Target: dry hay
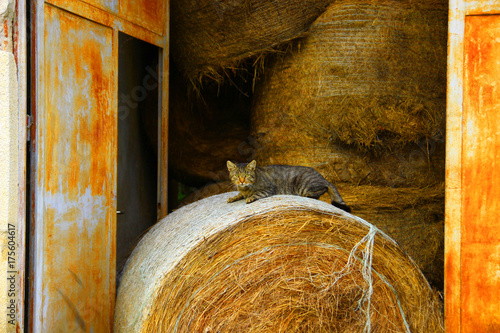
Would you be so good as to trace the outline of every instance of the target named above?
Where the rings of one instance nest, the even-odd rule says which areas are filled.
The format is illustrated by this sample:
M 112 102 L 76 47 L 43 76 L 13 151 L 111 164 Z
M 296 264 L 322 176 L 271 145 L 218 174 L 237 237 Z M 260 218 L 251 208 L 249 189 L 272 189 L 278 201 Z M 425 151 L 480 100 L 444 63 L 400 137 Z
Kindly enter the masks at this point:
M 444 286 L 444 183 L 433 186 L 422 188 L 391 188 L 375 186 L 352 186 L 340 184 L 338 188 L 344 199 L 350 205 L 354 214 L 368 221 L 397 241 L 399 245 L 417 264 L 428 280 L 435 287 L 442 290 Z
M 259 144 L 257 154 L 260 164 L 294 164 L 307 165 L 318 168 L 327 163 L 334 173 L 341 173 L 350 163 L 357 174 L 348 176 L 351 183 L 357 183 L 368 176 L 367 184 L 415 186 L 442 179 L 444 162 L 436 174 L 431 164 L 423 164 L 410 168 L 415 174 L 395 185 L 385 175 L 400 168 L 399 157 L 406 159 L 417 150 L 426 151 L 428 143 L 443 143 L 429 159 L 444 160 L 444 129 L 446 74 L 447 7 L 445 0 L 440 2 L 364 1 L 336 1 L 314 22 L 305 38 L 282 59 L 278 58 L 266 70 L 266 75 L 257 85 L 253 102 L 251 132 Z
M 364 153 L 337 145 L 331 142 L 324 142 L 289 128 L 288 134 L 281 133 L 285 126 L 276 125 L 265 134 L 258 137 L 255 141 L 255 156 L 258 165 L 300 165 L 312 167 L 336 183 L 342 182 L 354 185 L 377 185 L 393 187 L 424 187 L 444 180 L 445 156 L 445 143 L 443 138 L 424 140 L 416 144 L 411 143 L 401 148 L 395 148 L 377 153 L 368 152 Z
M 444 283 L 444 184 L 440 183 L 436 185 L 423 188 L 396 188 L 377 186 L 338 184 L 337 186 L 343 198 L 352 209 L 352 213 L 368 221 L 397 241 L 399 246 L 413 259 L 431 284 L 442 291 Z M 186 197 L 180 205 L 183 206 L 214 195 L 232 191 L 235 187 L 228 181 L 208 185 L 195 191 Z M 319 198 L 327 203 L 330 199 L 327 194 Z
M 281 113 L 280 120 L 290 124 L 295 131 L 290 132 L 286 125 L 276 136 L 288 135 L 291 142 L 304 135 L 315 138 L 324 143 L 331 141 L 354 145 L 361 148 L 388 143 L 392 145 L 409 142 L 415 142 L 425 137 L 432 137 L 443 129 L 445 109 L 447 34 L 447 1 L 419 2 L 351 0 L 336 2 L 328 7 L 327 11 L 315 21 L 306 37 L 293 52 L 267 69 L 268 75 L 259 88 L 254 104 L 254 123 L 258 128 L 271 130 L 276 124 L 276 113 Z
M 115 331 L 121 332 L 444 332 L 440 301 L 414 263 L 389 237 L 367 222 L 320 201 L 294 196 L 278 196 L 261 200 L 249 205 L 242 202 L 227 204 L 226 199 L 235 192 L 207 198 L 175 211 L 152 229 L 140 243 L 129 260 L 119 289 L 115 317 Z
M 285 0 L 273 1 L 251 0 L 200 0 L 194 1 L 176 0 L 171 2 L 171 55 L 185 76 L 196 84 L 205 77 L 221 81 L 227 74 L 235 71 L 241 62 L 252 56 L 257 56 L 273 50 L 277 46 L 298 36 L 305 32 L 309 26 L 326 8 L 332 0 Z

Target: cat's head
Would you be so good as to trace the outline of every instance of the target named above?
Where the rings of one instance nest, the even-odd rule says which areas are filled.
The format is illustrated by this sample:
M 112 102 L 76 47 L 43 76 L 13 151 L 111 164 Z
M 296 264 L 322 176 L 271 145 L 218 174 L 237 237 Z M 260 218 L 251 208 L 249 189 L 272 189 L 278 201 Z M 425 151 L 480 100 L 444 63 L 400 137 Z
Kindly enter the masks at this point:
M 255 181 L 255 175 L 256 161 L 254 160 L 247 164 L 235 164 L 227 160 L 227 166 L 229 173 L 230 179 L 232 183 L 241 188 L 245 188 L 251 186 Z

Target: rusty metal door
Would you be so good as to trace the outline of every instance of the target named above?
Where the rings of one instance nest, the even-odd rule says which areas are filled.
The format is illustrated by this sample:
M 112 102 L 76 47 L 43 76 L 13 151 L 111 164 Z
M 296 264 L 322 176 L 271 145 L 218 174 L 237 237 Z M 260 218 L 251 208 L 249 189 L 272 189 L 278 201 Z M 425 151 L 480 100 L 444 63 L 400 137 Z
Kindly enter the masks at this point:
M 451 1 L 450 10 L 448 100 L 447 133 L 446 238 L 445 314 L 446 314 L 446 332 L 500 332 L 500 116 L 500 3 L 496 1 Z
M 32 6 L 34 17 L 33 30 L 36 42 L 32 45 L 33 71 L 32 78 L 34 90 L 32 106 L 35 123 L 32 130 L 32 179 L 30 281 L 30 332 L 112 332 L 115 296 L 117 149 L 118 99 L 118 35 L 122 31 L 162 48 L 161 68 L 168 71 L 168 26 L 166 22 L 168 1 L 160 0 L 138 2 L 107 0 L 70 1 L 66 0 L 36 0 Z M 166 188 L 166 137 L 167 119 L 166 104 L 168 86 L 163 83 L 161 117 L 160 184 Z M 145 5 L 154 8 L 159 20 L 146 24 L 142 22 L 144 14 L 129 15 L 134 9 L 141 13 L 146 10 Z M 159 201 L 162 212 L 166 212 L 166 197 L 163 191 Z
M 38 45 L 39 65 L 37 124 L 37 167 L 35 215 L 35 288 L 33 332 L 46 332 L 100 331 L 111 326 L 113 313 L 114 283 L 116 201 L 115 194 L 116 162 L 117 84 L 115 74 L 117 64 L 113 53 L 114 33 L 111 29 L 49 5 L 43 5 L 44 36 Z

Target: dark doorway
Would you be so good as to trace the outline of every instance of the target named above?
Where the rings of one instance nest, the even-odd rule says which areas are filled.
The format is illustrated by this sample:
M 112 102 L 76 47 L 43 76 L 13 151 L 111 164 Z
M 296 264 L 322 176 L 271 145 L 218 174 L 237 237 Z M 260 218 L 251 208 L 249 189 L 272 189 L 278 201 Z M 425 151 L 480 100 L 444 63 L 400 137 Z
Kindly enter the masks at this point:
M 160 108 L 158 70 L 160 48 L 122 33 L 120 33 L 119 39 L 118 136 L 117 217 L 117 272 L 121 271 L 128 257 L 144 232 L 157 222 L 158 182 L 158 123 Z

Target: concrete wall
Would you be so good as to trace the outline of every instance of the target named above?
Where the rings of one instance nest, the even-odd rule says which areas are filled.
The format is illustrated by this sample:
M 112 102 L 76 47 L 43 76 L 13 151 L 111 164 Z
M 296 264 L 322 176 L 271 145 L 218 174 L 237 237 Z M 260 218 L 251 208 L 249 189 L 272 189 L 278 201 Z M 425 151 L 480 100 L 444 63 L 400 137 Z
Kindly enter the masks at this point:
M 0 332 L 14 332 L 17 325 L 16 316 L 17 299 L 19 290 L 17 273 L 19 248 L 17 243 L 18 231 L 17 221 L 18 217 L 19 193 L 18 189 L 19 157 L 19 145 L 18 92 L 17 69 L 13 51 L 12 33 L 15 16 L 15 0 L 0 0 L 0 84 L 0 310 Z

